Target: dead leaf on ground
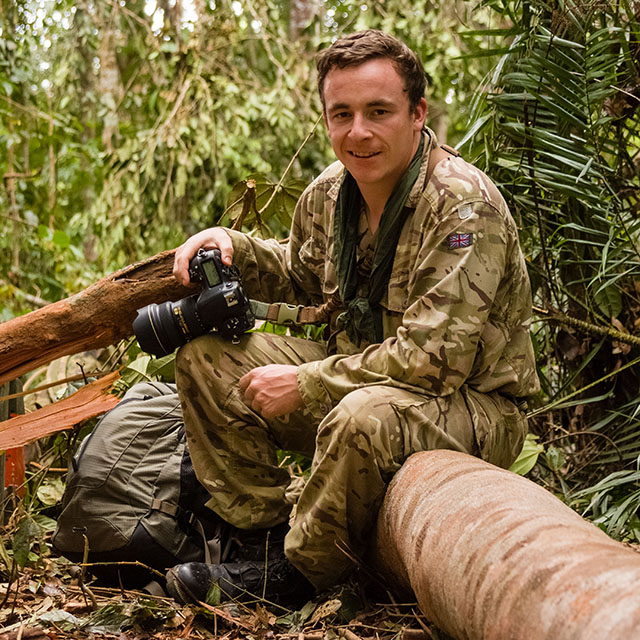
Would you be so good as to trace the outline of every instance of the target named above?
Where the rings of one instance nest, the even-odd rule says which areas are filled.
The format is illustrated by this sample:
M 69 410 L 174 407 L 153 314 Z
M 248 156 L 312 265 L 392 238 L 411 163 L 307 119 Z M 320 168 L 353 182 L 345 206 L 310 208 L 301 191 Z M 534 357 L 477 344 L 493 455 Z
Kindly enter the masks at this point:
M 333 599 L 325 602 L 317 607 L 310 619 L 310 624 L 313 625 L 326 618 L 331 617 L 336 615 L 342 606 L 342 601 L 339 599 Z
M 19 637 L 23 640 L 51 640 L 51 636 L 41 628 L 31 627 L 22 627 L 0 635 L 0 640 L 18 640 Z

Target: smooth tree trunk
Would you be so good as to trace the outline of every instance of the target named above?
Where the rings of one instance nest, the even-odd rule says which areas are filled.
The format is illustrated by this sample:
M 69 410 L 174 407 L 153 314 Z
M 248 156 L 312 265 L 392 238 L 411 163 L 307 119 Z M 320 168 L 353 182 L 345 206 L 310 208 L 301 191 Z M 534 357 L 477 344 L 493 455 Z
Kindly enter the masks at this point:
M 407 592 L 413 592 L 425 617 L 458 640 L 625 640 L 640 637 L 640 553 L 616 541 L 576 513 L 543 488 L 522 477 L 462 453 L 441 450 L 416 453 L 408 459 L 392 481 L 379 514 L 375 556 L 385 575 Z

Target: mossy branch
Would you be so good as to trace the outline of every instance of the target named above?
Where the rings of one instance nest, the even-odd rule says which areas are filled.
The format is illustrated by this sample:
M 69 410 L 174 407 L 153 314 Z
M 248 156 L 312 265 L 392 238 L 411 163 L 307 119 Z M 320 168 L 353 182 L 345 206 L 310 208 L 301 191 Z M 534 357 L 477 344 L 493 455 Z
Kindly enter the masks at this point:
M 640 337 L 623 332 L 611 327 L 605 327 L 597 325 L 554 311 L 534 307 L 534 312 L 543 320 L 559 324 L 563 324 L 580 330 L 588 334 L 596 336 L 605 337 L 634 346 L 640 346 Z

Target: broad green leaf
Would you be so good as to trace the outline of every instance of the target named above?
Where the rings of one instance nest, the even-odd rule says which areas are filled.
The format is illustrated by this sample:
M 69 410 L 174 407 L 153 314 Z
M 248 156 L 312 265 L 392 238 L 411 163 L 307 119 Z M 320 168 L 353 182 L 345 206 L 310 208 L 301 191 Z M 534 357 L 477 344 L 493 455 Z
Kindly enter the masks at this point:
M 55 609 L 38 615 L 38 621 L 55 626 L 58 626 L 66 631 L 71 631 L 82 627 L 84 621 L 81 619 L 66 611 L 58 609 Z
M 70 239 L 68 235 L 64 232 L 60 230 L 56 230 L 53 232 L 52 239 L 53 243 L 62 248 L 67 248 L 70 244 Z
M 220 586 L 217 582 L 213 582 L 210 586 L 208 590 L 205 598 L 205 602 L 210 605 L 215 606 L 219 606 L 221 601 L 221 590 Z
M 508 470 L 523 476 L 530 472 L 535 465 L 540 454 L 544 451 L 544 447 L 537 442 L 538 436 L 531 434 L 527 434 L 521 451 L 518 457 Z
M 25 516 L 19 523 L 17 531 L 13 537 L 12 544 L 13 552 L 13 556 L 18 566 L 23 567 L 30 561 L 30 553 L 33 542 L 41 536 L 41 529 L 31 516 Z
M 56 521 L 54 519 L 42 514 L 35 514 L 33 518 L 34 523 L 38 526 L 43 534 L 50 532 L 52 532 L 56 529 L 57 525 Z
M 146 374 L 153 378 L 157 378 L 164 381 L 170 382 L 175 380 L 175 353 L 172 353 L 165 356 L 157 358 L 152 358 L 147 367 Z
M 53 506 L 61 501 L 65 488 L 65 483 L 61 477 L 51 477 L 53 478 L 48 478 L 37 488 L 37 497 L 45 506 Z
M 601 312 L 608 317 L 618 317 L 622 310 L 622 298 L 620 292 L 616 286 L 610 286 L 598 291 L 595 297 L 595 300 Z

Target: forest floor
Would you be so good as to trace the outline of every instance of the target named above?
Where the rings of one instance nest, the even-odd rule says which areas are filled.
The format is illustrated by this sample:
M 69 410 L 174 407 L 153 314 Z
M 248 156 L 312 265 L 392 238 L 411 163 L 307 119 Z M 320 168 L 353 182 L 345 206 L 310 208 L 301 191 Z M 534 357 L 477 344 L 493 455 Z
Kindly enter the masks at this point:
M 26 517 L 28 510 L 23 499 L 7 499 L 2 504 L 5 526 L 0 526 L 0 640 L 41 640 L 94 639 L 140 640 L 149 638 L 168 640 L 183 638 L 233 640 L 240 638 L 251 640 L 440 640 L 446 637 L 427 622 L 419 612 L 416 603 L 396 603 L 385 588 L 377 588 L 375 596 L 358 581 L 319 595 L 300 609 L 293 611 L 262 602 L 247 604 L 234 603 L 216 606 L 206 604 L 182 606 L 169 597 L 153 596 L 139 591 L 101 587 L 88 579 L 81 581 L 79 568 L 54 554 L 50 539 L 55 523 L 55 511 L 61 502 L 64 486 L 60 473 L 67 470 L 58 467 L 60 454 L 52 436 L 45 446 L 41 443 L 27 452 L 28 477 L 32 479 L 31 500 L 42 510 L 39 515 Z M 59 390 L 48 388 L 37 396 L 29 396 L 29 402 L 43 406 L 54 401 Z M 59 380 L 60 374 L 54 368 L 55 361 L 46 368 L 47 379 Z M 21 526 L 42 517 L 47 523 L 39 522 L 42 529 Z M 21 568 L 14 572 L 10 566 L 16 559 Z M 50 472 L 44 481 L 38 474 Z
M 300 610 L 294 611 L 263 603 L 242 604 L 236 603 L 213 606 L 206 604 L 182 606 L 169 597 L 151 596 L 139 591 L 99 587 L 89 583 L 84 585 L 72 577 L 73 569 L 67 561 L 59 558 L 47 558 L 38 569 L 23 568 L 11 582 L 0 583 L 0 640 L 45 640 L 90 639 L 141 640 L 145 639 L 170 640 L 186 638 L 232 640 L 240 638 L 255 640 L 442 640 L 445 636 L 427 623 L 419 613 L 415 603 L 375 603 L 355 585 L 347 585 L 305 604 Z

